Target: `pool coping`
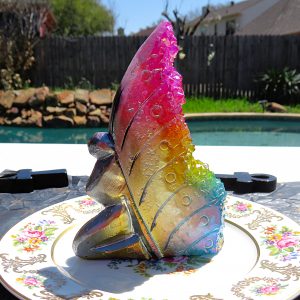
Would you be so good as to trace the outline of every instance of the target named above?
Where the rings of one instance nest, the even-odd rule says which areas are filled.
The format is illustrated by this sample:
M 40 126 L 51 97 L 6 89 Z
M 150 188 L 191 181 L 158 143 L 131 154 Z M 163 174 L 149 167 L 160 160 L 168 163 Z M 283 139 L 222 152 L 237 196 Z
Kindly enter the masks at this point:
M 186 120 L 190 121 L 197 120 L 204 120 L 225 119 L 259 119 L 280 120 L 289 120 L 300 121 L 300 114 L 292 113 L 246 113 L 234 112 L 232 113 L 186 113 L 185 116 Z

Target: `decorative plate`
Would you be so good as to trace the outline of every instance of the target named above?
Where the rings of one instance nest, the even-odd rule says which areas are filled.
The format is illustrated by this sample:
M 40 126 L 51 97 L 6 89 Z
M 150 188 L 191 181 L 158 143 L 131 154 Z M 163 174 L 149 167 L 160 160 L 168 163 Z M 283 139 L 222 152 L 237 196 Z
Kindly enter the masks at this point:
M 242 299 L 246 300 L 255 299 L 292 299 L 300 293 L 300 226 L 290 219 L 275 211 L 255 203 L 234 197 L 228 197 L 226 204 L 226 224 L 224 232 L 225 240 L 224 246 L 220 253 L 210 262 L 204 262 L 198 257 L 182 257 L 168 258 L 157 261 L 117 260 L 90 261 L 81 259 L 75 256 L 72 250 L 72 240 L 81 225 L 101 210 L 102 206 L 85 195 L 46 208 L 24 219 L 7 232 L 0 242 L 0 281 L 9 291 L 21 299 L 90 299 L 113 300 L 121 299 L 132 300 L 166 300 L 181 300 L 185 299 L 196 300 Z

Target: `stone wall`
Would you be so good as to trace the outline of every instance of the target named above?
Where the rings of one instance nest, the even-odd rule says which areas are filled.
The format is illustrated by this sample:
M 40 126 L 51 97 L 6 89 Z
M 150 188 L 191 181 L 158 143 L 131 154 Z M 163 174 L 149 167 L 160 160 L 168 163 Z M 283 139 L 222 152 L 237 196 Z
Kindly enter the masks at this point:
M 92 127 L 107 126 L 110 114 L 112 101 L 116 91 L 105 89 L 90 91 L 81 89 L 73 90 L 52 91 L 47 87 L 41 87 L 12 91 L 0 91 L 0 125 L 23 126 L 54 127 Z

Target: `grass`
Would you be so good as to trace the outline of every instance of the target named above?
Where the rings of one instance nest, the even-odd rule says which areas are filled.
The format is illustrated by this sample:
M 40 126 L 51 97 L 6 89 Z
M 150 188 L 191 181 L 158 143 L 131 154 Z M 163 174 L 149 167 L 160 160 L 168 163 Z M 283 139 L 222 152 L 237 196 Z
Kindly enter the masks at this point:
M 300 104 L 293 106 L 287 106 L 288 113 L 300 113 Z
M 262 113 L 263 111 L 262 107 L 259 103 L 255 102 L 251 102 L 246 99 L 224 99 L 216 100 L 212 98 L 207 97 L 203 97 L 199 98 L 192 97 L 187 99 L 186 103 L 183 105 L 183 109 L 184 113 L 201 113 L 225 112 L 223 113 L 230 112 L 251 112 Z M 287 109 L 287 113 L 300 113 L 300 104 L 292 106 L 284 105 Z M 52 89 L 52 91 L 61 92 L 67 88 L 57 87 Z M 78 87 L 72 86 L 66 87 L 74 90 L 77 88 L 84 88 L 78 85 Z M 113 89 L 116 90 L 118 86 L 117 84 L 113 83 L 112 84 Z
M 216 100 L 206 97 L 201 98 L 188 98 L 186 102 L 183 106 L 184 113 L 194 113 L 217 112 L 251 112 L 262 113 L 263 111 L 262 106 L 258 103 L 254 102 L 250 102 L 245 99 L 224 99 Z M 285 106 L 288 113 L 300 113 L 300 104 L 295 106 Z

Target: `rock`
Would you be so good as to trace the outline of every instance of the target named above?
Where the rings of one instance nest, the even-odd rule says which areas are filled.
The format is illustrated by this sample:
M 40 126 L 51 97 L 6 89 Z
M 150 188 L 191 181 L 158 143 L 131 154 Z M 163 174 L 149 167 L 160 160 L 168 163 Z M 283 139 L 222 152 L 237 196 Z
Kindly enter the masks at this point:
M 30 111 L 26 109 L 22 109 L 21 111 L 21 115 L 22 119 L 24 119 L 28 118 L 31 114 L 31 112 Z
M 47 112 L 51 114 L 60 115 L 68 109 L 64 107 L 51 106 L 47 106 L 46 109 Z
M 5 108 L 3 109 L 8 109 L 12 107 L 15 97 L 15 93 L 12 91 L 5 91 L 7 92 L 2 92 L 0 96 L 0 107 Z
M 75 116 L 73 119 L 76 125 L 79 126 L 85 126 L 87 124 L 87 120 L 86 116 Z
M 29 99 L 28 103 L 30 107 L 35 108 L 40 107 L 43 103 L 34 96 L 33 97 Z
M 116 91 L 114 90 L 111 91 L 112 96 L 112 100 L 114 100 L 116 93 Z
M 76 109 L 74 108 L 68 108 L 64 113 L 64 115 L 70 118 L 74 118 L 72 117 L 76 116 Z
M 46 97 L 49 93 L 49 88 L 47 87 L 42 87 L 37 89 L 36 89 L 35 93 L 33 97 L 29 99 L 29 106 L 35 108 L 36 108 L 44 104 Z
M 57 106 L 58 104 L 58 100 L 57 95 L 53 93 L 49 93 L 46 97 L 45 100 L 45 104 L 48 106 Z
M 11 121 L 13 123 L 11 124 L 17 125 L 21 125 L 23 122 L 23 120 L 20 116 L 16 118 Z
M 94 104 L 99 106 L 100 105 L 111 104 L 113 99 L 112 96 L 112 91 L 108 89 L 103 89 L 99 90 L 96 90 L 92 92 L 89 94 L 90 100 L 90 102 Z
M 103 114 L 107 114 L 107 108 L 105 107 L 106 108 L 100 107 L 101 113 Z
M 87 125 L 87 126 L 92 127 L 97 127 L 101 124 L 100 119 L 99 117 L 95 116 L 88 116 Z
M 69 90 L 64 90 L 64 91 L 56 93 L 58 100 L 59 103 L 63 105 L 68 105 L 74 102 L 74 92 Z
M 74 121 L 70 118 L 67 117 L 63 115 L 61 116 L 56 116 L 51 115 L 43 117 L 43 124 L 48 127 L 71 127 L 74 125 Z
M 266 111 L 273 112 L 287 112 L 287 110 L 284 106 L 279 104 L 275 102 L 269 102 L 271 103 L 266 103 Z
M 106 115 L 106 108 L 105 110 L 102 108 L 98 108 L 94 110 L 90 112 L 89 111 L 89 116 L 99 116 L 101 121 L 106 124 L 109 123 L 109 115 Z
M 87 90 L 81 89 L 77 89 L 76 91 L 75 89 L 75 94 L 74 96 L 75 100 L 76 100 L 84 104 L 90 103 L 89 102 L 89 91 Z
M 47 116 L 43 116 L 43 121 L 47 122 L 53 120 L 54 116 L 53 115 L 49 115 Z
M 41 112 L 39 112 L 41 111 L 31 110 L 31 115 L 28 119 L 28 123 L 33 124 L 34 124 L 39 127 L 42 127 L 42 122 L 43 118 L 42 118 L 43 116 Z
M 49 93 L 49 88 L 45 86 L 37 89 L 36 88 L 35 96 L 39 101 L 44 102 Z
M 21 90 L 17 91 L 17 96 L 14 101 L 14 105 L 18 107 L 25 107 L 29 105 L 29 100 L 33 97 L 35 93 L 35 89 L 33 88 L 28 88 L 30 89 Z
M 7 119 L 6 117 L 4 120 L 4 124 L 7 125 L 11 125 L 12 123 L 12 121 Z
M 87 111 L 87 109 L 86 105 L 85 105 L 78 101 L 76 101 L 76 107 L 77 115 L 83 116 L 81 115 L 86 115 Z
M 102 111 L 98 108 L 94 110 L 89 112 L 89 115 L 92 116 L 100 116 L 102 112 L 100 112 Z
M 15 107 L 10 107 L 12 108 L 6 111 L 6 115 L 9 119 L 13 119 L 17 117 L 18 115 L 19 117 L 20 110 L 19 112 L 19 108 Z
M 90 112 L 96 109 L 96 106 L 93 104 L 89 106 L 88 111 Z
M 110 123 L 109 122 L 109 116 L 108 118 L 105 114 L 101 114 L 100 117 L 101 121 L 106 124 Z

